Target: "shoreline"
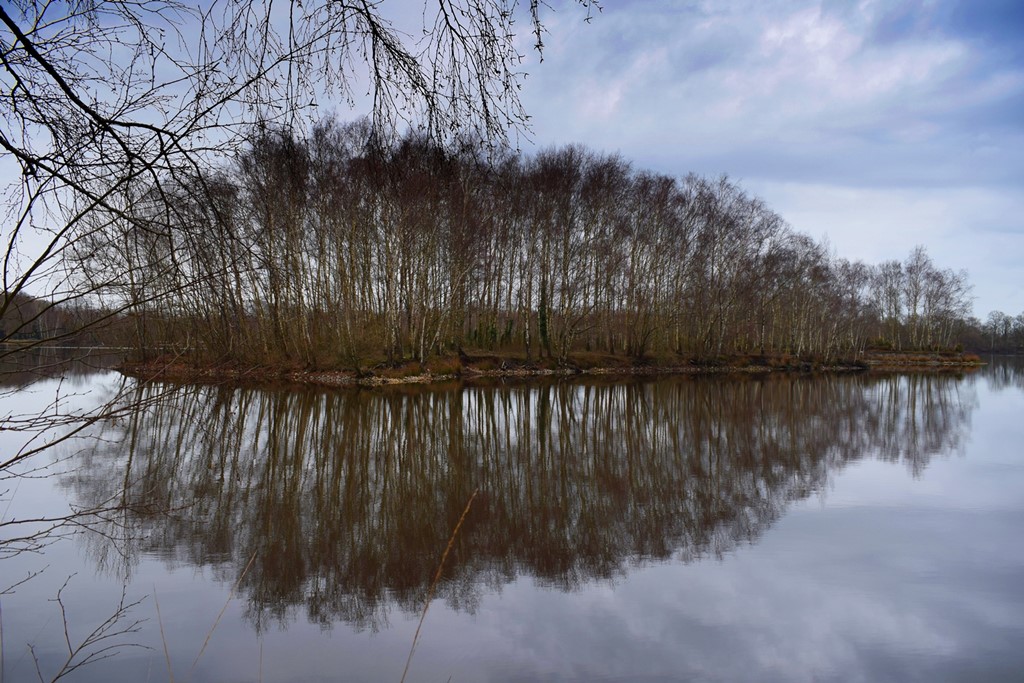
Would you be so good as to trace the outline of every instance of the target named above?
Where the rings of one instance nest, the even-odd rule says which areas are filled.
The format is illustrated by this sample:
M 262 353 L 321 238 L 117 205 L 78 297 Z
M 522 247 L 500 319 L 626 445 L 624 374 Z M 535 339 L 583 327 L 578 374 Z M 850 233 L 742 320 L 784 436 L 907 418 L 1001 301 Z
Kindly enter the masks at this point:
M 986 364 L 973 354 L 909 353 L 886 352 L 866 355 L 857 361 L 841 360 L 824 363 L 785 358 L 769 359 L 776 362 L 753 362 L 747 357 L 742 357 L 669 364 L 649 363 L 639 364 L 623 358 L 618 365 L 596 365 L 584 367 L 576 363 L 550 367 L 517 359 L 494 366 L 494 357 L 484 357 L 454 364 L 442 362 L 438 368 L 424 367 L 412 362 L 359 374 L 351 370 L 305 369 L 278 366 L 196 365 L 174 360 L 155 360 L 144 362 L 125 362 L 114 368 L 123 374 L 146 381 L 163 381 L 175 383 L 261 385 L 293 385 L 334 388 L 365 388 L 402 385 L 424 385 L 494 379 L 532 379 L 582 377 L 629 378 L 633 377 L 725 375 L 789 375 L 910 372 L 957 372 L 978 369 Z

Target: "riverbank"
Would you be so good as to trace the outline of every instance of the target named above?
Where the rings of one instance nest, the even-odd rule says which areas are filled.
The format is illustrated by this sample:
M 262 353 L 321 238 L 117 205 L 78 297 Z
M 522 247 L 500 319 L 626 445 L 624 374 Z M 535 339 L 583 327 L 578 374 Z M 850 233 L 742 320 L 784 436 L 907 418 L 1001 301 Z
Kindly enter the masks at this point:
M 631 376 L 726 374 L 891 372 L 896 371 L 962 371 L 980 367 L 985 364 L 975 354 L 952 352 L 930 353 L 866 353 L 858 359 L 824 361 L 785 355 L 757 356 L 727 356 L 712 358 L 688 358 L 684 357 L 635 359 L 607 354 L 576 354 L 561 363 L 552 359 L 533 360 L 492 354 L 463 355 L 433 359 L 423 364 L 413 361 L 395 364 L 379 364 L 359 371 L 343 369 L 321 369 L 280 366 L 247 366 L 229 363 L 201 365 L 185 362 L 178 358 L 160 358 L 144 362 L 125 362 L 116 369 L 127 375 L 149 381 L 197 383 L 290 384 L 333 387 L 423 384 L 490 378 L 567 377 L 580 375 Z

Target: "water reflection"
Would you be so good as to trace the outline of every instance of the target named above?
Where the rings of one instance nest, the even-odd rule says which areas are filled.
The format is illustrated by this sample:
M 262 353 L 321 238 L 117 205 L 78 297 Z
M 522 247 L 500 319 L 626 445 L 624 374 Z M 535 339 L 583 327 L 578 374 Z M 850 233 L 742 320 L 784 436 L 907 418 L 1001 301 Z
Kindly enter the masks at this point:
M 985 374 L 991 387 L 998 391 L 1014 388 L 1024 390 L 1024 357 L 1018 356 L 990 356 L 986 358 L 987 365 Z
M 91 376 L 104 369 L 113 367 L 121 358 L 119 351 L 96 347 L 79 347 L 44 345 L 24 347 L 9 343 L 0 345 L 0 396 L 10 390 L 20 390 L 42 380 L 59 377 L 68 381 L 72 387 L 85 387 Z
M 833 472 L 855 459 L 874 456 L 902 463 L 919 474 L 934 455 L 960 451 L 975 401 L 974 388 L 949 375 L 787 377 L 530 384 L 515 386 L 336 392 L 250 390 L 203 386 L 185 386 L 109 425 L 66 481 L 82 504 L 121 494 L 126 510 L 162 508 L 170 514 L 125 513 L 111 533 L 122 538 L 121 557 L 155 552 L 173 562 L 214 567 L 233 579 L 253 560 L 241 584 L 257 629 L 271 619 L 289 619 L 297 607 L 325 627 L 340 619 L 362 628 L 382 628 L 391 609 L 419 610 L 447 539 L 474 490 L 481 491 L 452 551 L 437 593 L 454 607 L 472 611 L 482 595 L 524 573 L 568 591 L 583 582 L 614 577 L 633 564 L 672 557 L 685 561 L 720 555 L 759 536 L 792 501 L 826 488 Z M 167 385 L 139 386 L 135 400 L 168 391 Z

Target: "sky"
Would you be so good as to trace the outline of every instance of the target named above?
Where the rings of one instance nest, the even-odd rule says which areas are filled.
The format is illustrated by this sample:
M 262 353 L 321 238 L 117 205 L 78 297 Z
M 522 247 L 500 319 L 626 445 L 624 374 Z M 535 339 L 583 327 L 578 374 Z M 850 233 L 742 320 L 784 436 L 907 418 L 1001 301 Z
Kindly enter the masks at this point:
M 838 256 L 873 264 L 906 258 L 916 245 L 924 245 L 937 267 L 966 271 L 975 291 L 974 312 L 983 322 L 992 310 L 1024 315 L 1024 0 L 602 0 L 602 9 L 591 17 L 573 0 L 550 0 L 541 7 L 546 30 L 543 62 L 539 62 L 529 21 L 519 21 L 524 77 L 521 98 L 532 122 L 528 137 L 518 143 L 526 151 L 579 142 L 598 152 L 619 153 L 636 167 L 681 177 L 691 172 L 714 176 L 727 174 L 778 212 L 796 230 L 828 243 Z M 421 25 L 424 0 L 387 0 L 400 24 Z M 356 92 L 354 110 L 339 102 L 322 102 L 320 111 L 346 119 L 368 114 L 368 102 Z M 0 178 L 11 174 L 0 162 Z
M 602 152 L 618 152 L 636 167 L 678 176 L 693 172 L 729 176 L 763 199 L 796 230 L 827 241 L 840 257 L 872 263 L 905 258 L 916 245 L 924 245 L 938 268 L 966 269 L 974 286 L 974 314 L 984 320 L 992 309 L 1013 315 L 1024 313 L 1024 3 L 1019 0 L 906 1 L 804 0 L 608 0 L 590 22 L 572 2 L 551 2 L 542 64 L 529 54 L 522 96 L 533 125 L 525 150 L 579 142 Z

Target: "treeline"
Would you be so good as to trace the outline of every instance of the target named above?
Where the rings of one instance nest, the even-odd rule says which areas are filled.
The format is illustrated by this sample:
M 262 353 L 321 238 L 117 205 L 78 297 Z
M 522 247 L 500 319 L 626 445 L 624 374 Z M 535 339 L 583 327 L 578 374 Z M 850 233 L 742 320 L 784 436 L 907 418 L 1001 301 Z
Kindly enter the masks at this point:
M 839 258 L 820 242 L 792 230 L 778 214 L 727 178 L 673 177 L 635 170 L 624 159 L 572 145 L 527 156 L 515 153 L 484 157 L 477 146 L 444 149 L 414 134 L 386 143 L 364 122 L 341 124 L 327 120 L 305 136 L 282 130 L 259 130 L 227 167 L 183 180 L 177 196 L 169 186 L 125 196 L 78 246 L 78 270 L 86 287 L 101 292 L 107 307 L 131 307 L 130 341 L 143 353 L 181 349 L 200 360 L 358 367 L 372 361 L 425 360 L 469 347 L 565 362 L 573 352 L 589 351 L 637 357 L 785 353 L 829 358 L 858 356 L 871 344 L 902 350 L 952 346 L 971 309 L 966 275 L 937 267 L 920 246 L 905 259 L 874 266 Z
M 979 350 L 994 352 L 1024 353 L 1024 311 L 1015 316 L 1007 314 L 999 310 L 991 311 L 983 325 L 976 321 L 974 344 Z
M 100 343 L 94 331 L 113 317 L 109 311 L 90 306 L 79 300 L 63 301 L 59 303 L 17 292 L 0 292 L 0 345 L 15 342 L 23 349 L 25 345 L 58 343 L 73 346 L 91 346 Z M 0 346 L 0 361 L 15 354 L 13 350 Z

